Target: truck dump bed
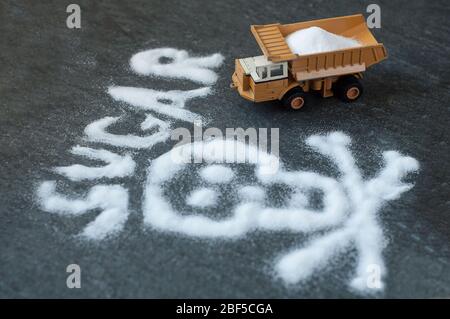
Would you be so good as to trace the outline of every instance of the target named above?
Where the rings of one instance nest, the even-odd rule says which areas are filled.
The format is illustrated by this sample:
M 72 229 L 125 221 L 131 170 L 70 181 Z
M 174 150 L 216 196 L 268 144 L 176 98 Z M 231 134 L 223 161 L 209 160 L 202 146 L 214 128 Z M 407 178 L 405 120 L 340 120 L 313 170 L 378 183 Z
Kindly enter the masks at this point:
M 256 40 L 264 54 L 270 61 L 274 62 L 289 61 L 290 70 L 295 79 L 299 81 L 348 73 L 352 73 L 363 72 L 368 67 L 379 62 L 387 57 L 386 50 L 382 43 L 378 43 L 368 28 L 363 15 L 355 15 L 288 24 L 251 25 L 251 30 Z M 296 31 L 313 26 L 319 27 L 329 32 L 346 37 L 358 40 L 362 46 L 348 49 L 304 55 L 297 55 L 292 52 L 285 40 L 286 36 Z

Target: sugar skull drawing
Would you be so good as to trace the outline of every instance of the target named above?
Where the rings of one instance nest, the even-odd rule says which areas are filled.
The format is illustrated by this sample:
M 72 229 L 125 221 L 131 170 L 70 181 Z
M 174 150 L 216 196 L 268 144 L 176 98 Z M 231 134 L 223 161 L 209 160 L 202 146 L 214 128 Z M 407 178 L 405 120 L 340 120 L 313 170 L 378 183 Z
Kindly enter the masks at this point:
M 288 283 L 296 283 L 306 279 L 315 271 L 325 266 L 331 258 L 341 253 L 353 245 L 357 247 L 359 257 L 355 275 L 351 284 L 354 289 L 363 290 L 367 288 L 367 272 L 374 264 L 380 269 L 380 279 L 384 274 L 384 266 L 382 258 L 382 231 L 377 221 L 377 212 L 385 201 L 396 198 L 403 192 L 411 188 L 411 185 L 401 183 L 401 179 L 405 174 L 418 168 L 417 162 L 409 157 L 405 157 L 394 151 L 384 152 L 385 167 L 377 177 L 367 181 L 363 180 L 349 150 L 350 138 L 344 134 L 337 132 L 322 136 L 311 136 L 306 142 L 317 151 L 331 159 L 342 173 L 338 180 L 312 172 L 298 171 L 286 171 L 276 158 L 253 147 L 233 140 L 218 139 L 205 142 L 197 142 L 178 147 L 154 160 L 148 170 L 148 177 L 145 187 L 143 210 L 145 224 L 157 230 L 175 232 L 190 236 L 208 238 L 233 238 L 242 236 L 253 230 L 288 231 L 307 233 L 313 233 L 317 231 L 328 231 L 325 235 L 314 239 L 303 247 L 292 250 L 279 260 L 275 266 L 278 275 Z M 163 185 L 183 169 L 192 169 L 193 164 L 201 159 L 210 165 L 200 170 L 200 175 L 209 183 L 232 183 L 234 173 L 232 169 L 223 164 L 236 157 L 238 148 L 247 150 L 249 160 L 254 166 L 254 171 L 257 181 L 255 185 L 233 185 L 240 193 L 240 201 L 233 207 L 229 207 L 232 216 L 219 220 L 195 213 L 189 214 L 175 210 L 164 194 Z M 295 191 L 288 202 L 281 207 L 273 207 L 264 202 L 265 192 L 264 188 L 275 183 L 283 183 Z M 200 207 L 216 204 L 217 192 L 212 188 L 203 187 L 196 190 L 187 197 L 187 202 L 194 206 Z M 319 210 L 311 209 L 308 204 L 307 193 L 312 190 L 319 190 L 323 195 L 323 207 Z M 280 168 L 276 172 L 271 168 L 276 161 Z

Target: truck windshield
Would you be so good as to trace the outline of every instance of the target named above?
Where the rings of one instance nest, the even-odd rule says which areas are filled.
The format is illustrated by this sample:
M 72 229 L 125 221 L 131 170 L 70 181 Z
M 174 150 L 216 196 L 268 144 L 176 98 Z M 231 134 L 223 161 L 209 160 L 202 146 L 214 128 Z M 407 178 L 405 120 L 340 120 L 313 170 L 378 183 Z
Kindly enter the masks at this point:
M 272 77 L 283 76 L 284 71 L 283 69 L 283 65 L 281 64 L 277 64 L 279 65 L 273 65 L 271 68 L 271 72 L 270 76 Z
M 257 71 L 258 76 L 262 79 L 265 79 L 267 76 L 267 67 L 257 67 L 256 71 Z

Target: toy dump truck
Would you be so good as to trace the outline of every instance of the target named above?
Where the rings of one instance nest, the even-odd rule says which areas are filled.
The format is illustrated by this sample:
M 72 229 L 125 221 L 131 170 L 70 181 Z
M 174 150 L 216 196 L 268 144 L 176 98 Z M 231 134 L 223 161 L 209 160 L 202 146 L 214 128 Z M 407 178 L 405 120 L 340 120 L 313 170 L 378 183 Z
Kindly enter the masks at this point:
M 253 102 L 259 102 L 275 100 L 281 100 L 285 106 L 294 109 L 301 109 L 304 105 L 308 92 L 318 92 L 324 97 L 337 96 L 344 101 L 349 102 L 355 101 L 361 96 L 363 89 L 361 82 L 363 72 L 369 67 L 387 58 L 387 53 L 385 47 L 375 39 L 367 26 L 363 14 L 340 17 L 288 24 L 251 25 L 251 30 L 264 55 L 235 60 L 235 71 L 232 77 L 231 87 L 236 88 L 241 96 Z M 340 50 L 302 55 L 294 54 L 286 42 L 285 37 L 296 31 L 315 26 L 334 34 L 357 40 L 361 46 Z

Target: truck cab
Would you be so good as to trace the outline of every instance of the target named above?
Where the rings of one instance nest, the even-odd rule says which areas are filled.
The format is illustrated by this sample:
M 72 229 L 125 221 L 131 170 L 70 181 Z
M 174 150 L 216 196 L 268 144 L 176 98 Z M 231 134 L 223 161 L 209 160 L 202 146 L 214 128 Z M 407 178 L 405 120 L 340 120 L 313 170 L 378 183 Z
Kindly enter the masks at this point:
M 241 96 L 253 102 L 260 102 L 274 100 L 278 99 L 289 85 L 295 82 L 289 75 L 288 65 L 288 61 L 275 62 L 269 61 L 265 55 L 238 59 L 235 60 L 235 71 L 232 77 L 232 82 L 231 87 L 236 88 Z
M 286 62 L 275 63 L 268 60 L 263 54 L 259 56 L 251 57 L 246 58 L 238 59 L 246 75 L 250 75 L 255 83 L 282 79 L 287 78 L 288 74 L 288 63 Z

